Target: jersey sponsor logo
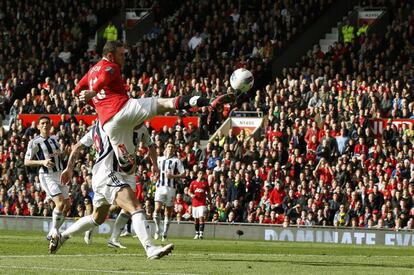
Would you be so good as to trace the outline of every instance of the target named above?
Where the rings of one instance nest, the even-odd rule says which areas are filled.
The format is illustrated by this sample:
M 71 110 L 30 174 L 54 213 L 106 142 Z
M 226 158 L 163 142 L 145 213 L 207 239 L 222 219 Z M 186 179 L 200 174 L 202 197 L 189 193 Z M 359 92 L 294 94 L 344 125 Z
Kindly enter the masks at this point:
M 205 191 L 205 190 L 201 188 L 199 188 L 195 189 L 195 192 L 198 193 L 204 193 Z
M 113 68 L 109 66 L 105 68 L 105 71 L 111 74 L 115 73 L 114 72 Z

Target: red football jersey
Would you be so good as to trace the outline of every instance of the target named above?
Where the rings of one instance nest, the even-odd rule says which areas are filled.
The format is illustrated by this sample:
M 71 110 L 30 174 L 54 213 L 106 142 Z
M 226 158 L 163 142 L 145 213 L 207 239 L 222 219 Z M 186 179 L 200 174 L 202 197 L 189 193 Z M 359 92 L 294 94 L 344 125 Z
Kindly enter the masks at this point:
M 209 192 L 209 187 L 207 182 L 205 181 L 199 182 L 196 180 L 194 180 L 190 185 L 190 190 L 194 195 L 194 197 L 192 199 L 192 206 L 195 207 L 202 206 L 206 206 L 206 192 Z
M 95 106 L 100 122 L 104 125 L 109 120 L 125 105 L 129 98 L 122 79 L 120 69 L 118 65 L 105 59 L 102 59 L 89 70 L 87 74 L 83 77 L 75 88 L 75 92 L 78 94 L 83 90 L 89 89 L 94 91 L 98 94 L 93 99 L 93 105 Z

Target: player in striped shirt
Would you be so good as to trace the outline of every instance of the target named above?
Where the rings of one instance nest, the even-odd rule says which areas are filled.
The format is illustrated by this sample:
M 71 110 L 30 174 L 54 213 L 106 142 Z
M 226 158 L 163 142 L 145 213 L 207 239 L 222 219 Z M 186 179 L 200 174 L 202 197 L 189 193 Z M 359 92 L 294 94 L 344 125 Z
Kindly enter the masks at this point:
M 47 116 L 41 116 L 38 120 L 38 129 L 40 130 L 40 134 L 30 141 L 25 156 L 25 160 L 24 164 L 27 166 L 35 166 L 39 167 L 39 177 L 41 186 L 49 198 L 53 200 L 55 204 L 52 215 L 52 225 L 48 235 L 48 239 L 54 232 L 58 232 L 58 230 L 63 223 L 66 213 L 69 208 L 69 203 L 68 198 L 69 190 L 68 186 L 62 185 L 60 181 L 61 172 L 63 169 L 63 165 L 61 157 L 61 152 L 57 136 L 50 135 L 51 126 L 51 119 Z
M 160 235 L 160 228 L 161 216 L 160 214 L 162 206 L 165 205 L 164 220 L 164 227 L 162 235 L 162 242 L 166 239 L 169 226 L 173 210 L 173 204 L 176 192 L 176 188 L 178 183 L 178 179 L 185 176 L 185 172 L 182 161 L 175 156 L 175 145 L 172 143 L 167 143 L 165 151 L 165 156 L 158 157 L 157 163 L 160 170 L 159 180 L 157 182 L 155 195 L 154 199 L 155 203 L 155 207 L 153 217 L 155 224 L 155 230 L 154 239 L 159 239 Z
M 118 205 L 124 210 L 119 216 L 115 224 L 114 232 L 107 246 L 118 248 L 125 248 L 117 240 L 121 229 L 131 216 L 134 230 L 142 244 L 146 252 L 148 259 L 157 259 L 169 254 L 172 250 L 174 246 L 170 244 L 163 247 L 153 245 L 150 238 L 149 229 L 140 203 L 135 197 L 134 190 L 136 185 L 135 176 L 127 174 L 119 169 L 117 160 L 108 136 L 107 136 L 100 123 L 98 123 L 76 144 L 69 158 L 68 166 L 62 174 L 62 182 L 67 184 L 72 176 L 75 161 L 81 149 L 94 145 L 97 151 L 97 158 L 92 170 L 92 186 L 94 193 L 93 203 L 94 207 L 93 213 L 80 219 L 61 234 L 52 235 L 52 239 L 49 247 L 50 253 L 56 253 L 60 246 L 73 235 L 95 228 L 104 222 L 109 210 L 111 204 Z M 138 134 L 139 138 L 143 140 L 147 140 L 148 132 L 146 129 L 141 127 Z M 150 157 L 155 164 L 156 154 L 155 148 L 151 148 Z M 124 197 L 120 196 L 121 189 L 129 195 Z

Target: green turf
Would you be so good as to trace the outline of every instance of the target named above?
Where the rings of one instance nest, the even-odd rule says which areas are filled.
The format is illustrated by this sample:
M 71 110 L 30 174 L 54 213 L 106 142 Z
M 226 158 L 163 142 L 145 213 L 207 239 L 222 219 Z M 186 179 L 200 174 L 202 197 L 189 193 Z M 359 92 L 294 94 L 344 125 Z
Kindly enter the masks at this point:
M 210 240 L 172 239 L 168 241 L 175 243 L 176 248 L 172 255 L 159 260 L 147 261 L 143 249 L 137 245 L 137 240 L 130 237 L 122 238 L 121 242 L 129 248 L 125 250 L 117 250 L 106 247 L 106 241 L 107 235 L 94 235 L 93 244 L 89 246 L 85 245 L 81 237 L 76 237 L 66 242 L 56 255 L 49 255 L 47 251 L 47 242 L 43 233 L 0 231 L 0 274 L 179 274 L 328 274 L 414 274 L 414 248 L 407 248 L 376 246 L 361 246 L 322 244 L 246 241 Z

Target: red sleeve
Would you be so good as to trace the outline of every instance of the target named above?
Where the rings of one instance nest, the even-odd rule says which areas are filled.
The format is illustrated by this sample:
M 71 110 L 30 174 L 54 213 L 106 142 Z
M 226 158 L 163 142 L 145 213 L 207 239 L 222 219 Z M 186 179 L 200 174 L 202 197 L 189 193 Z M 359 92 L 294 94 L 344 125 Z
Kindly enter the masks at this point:
M 76 94 L 79 94 L 81 91 L 89 88 L 88 77 L 88 72 L 79 82 L 75 88 L 75 90 L 74 90 Z
M 272 205 L 277 203 L 275 203 L 274 194 L 274 190 L 272 190 L 272 192 L 270 194 L 269 198 L 270 202 Z
M 104 87 L 113 80 L 116 74 L 119 73 L 116 67 L 106 66 L 103 71 L 100 71 L 99 73 L 96 81 L 94 81 L 92 88 L 93 91 L 98 92 L 102 90 L 103 88 Z

